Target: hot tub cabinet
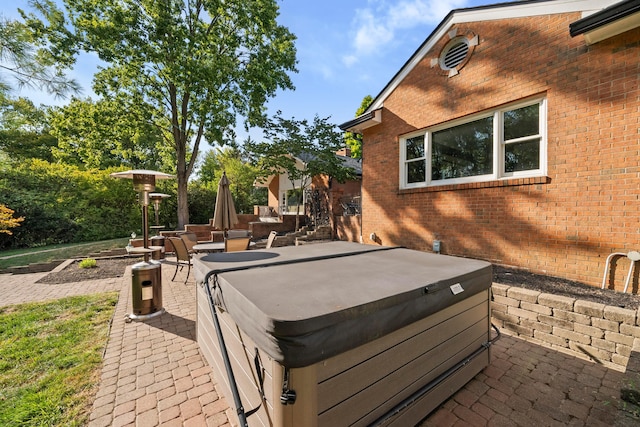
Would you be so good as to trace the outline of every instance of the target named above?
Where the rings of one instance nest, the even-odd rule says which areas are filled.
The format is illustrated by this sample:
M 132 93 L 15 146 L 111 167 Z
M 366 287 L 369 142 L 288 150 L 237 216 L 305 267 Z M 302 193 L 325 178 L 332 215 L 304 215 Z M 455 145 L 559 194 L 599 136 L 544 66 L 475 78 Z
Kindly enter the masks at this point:
M 487 366 L 490 360 L 490 305 L 491 265 L 485 262 L 425 253 L 406 249 L 362 245 L 344 242 L 240 252 L 200 255 L 194 261 L 197 289 L 197 341 L 230 405 L 243 404 L 240 413 L 252 413 L 245 418 L 249 426 L 319 426 L 414 425 Z M 231 369 L 231 378 L 225 364 L 225 354 Z M 223 343 L 219 340 L 217 329 L 222 333 Z M 210 303 L 214 300 L 215 318 Z

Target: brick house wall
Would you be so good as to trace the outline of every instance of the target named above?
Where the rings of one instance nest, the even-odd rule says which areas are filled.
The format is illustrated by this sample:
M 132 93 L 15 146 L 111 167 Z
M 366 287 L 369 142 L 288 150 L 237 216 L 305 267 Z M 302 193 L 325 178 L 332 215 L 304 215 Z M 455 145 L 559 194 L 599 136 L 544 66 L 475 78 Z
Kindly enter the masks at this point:
M 279 212 L 280 201 L 279 200 L 279 179 L 274 179 L 269 183 L 268 190 L 268 206 L 275 208 L 275 212 Z
M 325 195 L 327 199 L 332 234 L 332 238 L 339 240 L 356 242 L 360 242 L 360 220 L 359 215 L 351 216 L 344 216 L 341 201 L 342 197 L 355 197 L 360 195 L 361 189 L 361 185 L 360 180 L 348 180 L 343 183 L 333 180 L 329 181 L 329 177 L 326 175 L 313 176 L 311 186 Z
M 455 24 L 460 34 L 471 31 L 479 36 L 479 44 L 460 73 L 450 78 L 437 67 L 431 67 L 430 60 L 437 56 L 449 39 L 445 37 L 433 48 L 384 101 L 381 123 L 363 131 L 362 230 L 365 243 L 372 243 L 368 236 L 374 232 L 382 245 L 401 245 L 420 250 L 431 250 L 433 241 L 441 240 L 441 253 L 476 258 L 600 286 L 606 257 L 613 252 L 626 252 L 640 249 L 640 29 L 635 29 L 587 47 L 583 37 L 569 37 L 569 25 L 582 17 L 577 13 L 562 14 Z M 479 183 L 407 189 L 399 189 L 399 138 L 404 134 L 498 107 L 533 96 L 544 96 L 547 101 L 547 177 L 507 179 Z M 615 273 L 615 288 L 621 290 L 628 266 L 622 259 Z M 637 274 L 633 282 L 633 293 L 638 291 Z

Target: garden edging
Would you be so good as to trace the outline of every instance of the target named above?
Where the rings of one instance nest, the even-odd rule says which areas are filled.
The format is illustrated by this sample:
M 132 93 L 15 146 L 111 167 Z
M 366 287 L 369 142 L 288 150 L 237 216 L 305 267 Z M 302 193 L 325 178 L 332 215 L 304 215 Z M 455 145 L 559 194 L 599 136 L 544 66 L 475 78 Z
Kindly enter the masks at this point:
M 593 361 L 614 370 L 625 372 L 631 355 L 636 358 L 640 352 L 640 319 L 638 310 L 627 309 L 517 287 L 493 283 L 492 318 L 493 323 L 504 332 L 526 340 L 579 358 Z

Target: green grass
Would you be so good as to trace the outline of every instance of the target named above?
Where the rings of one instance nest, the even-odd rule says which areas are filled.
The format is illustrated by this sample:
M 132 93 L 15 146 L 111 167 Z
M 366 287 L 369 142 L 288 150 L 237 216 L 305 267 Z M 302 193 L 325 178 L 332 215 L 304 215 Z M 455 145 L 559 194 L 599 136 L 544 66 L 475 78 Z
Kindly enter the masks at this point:
M 74 244 L 63 244 L 44 246 L 35 248 L 23 249 L 0 251 L 0 269 L 17 266 L 22 266 L 34 263 L 46 262 L 77 257 L 82 257 L 92 253 L 115 248 L 123 248 L 127 245 L 129 238 L 122 238 L 95 242 Z
M 0 308 L 0 426 L 79 426 L 86 425 L 99 380 L 103 352 L 108 338 L 109 326 L 117 301 L 117 292 L 66 298 L 51 302 L 14 305 Z

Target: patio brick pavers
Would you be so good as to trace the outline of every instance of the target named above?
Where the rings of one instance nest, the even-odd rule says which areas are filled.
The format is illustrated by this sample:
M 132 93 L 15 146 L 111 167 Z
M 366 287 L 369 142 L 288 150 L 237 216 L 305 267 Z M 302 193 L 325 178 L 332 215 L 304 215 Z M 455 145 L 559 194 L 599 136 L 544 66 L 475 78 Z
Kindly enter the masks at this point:
M 148 321 L 125 323 L 125 315 L 131 312 L 131 281 L 129 273 L 123 277 L 60 285 L 34 284 L 44 273 L 21 275 L 0 274 L 0 306 L 30 301 L 48 300 L 72 295 L 118 290 L 120 294 L 110 332 L 110 338 L 105 353 L 100 383 L 91 411 L 89 427 L 114 426 L 230 426 L 227 401 L 216 391 L 216 380 L 201 354 L 195 339 L 195 288 L 192 275 L 184 285 L 185 268 L 172 283 L 173 265 L 163 265 L 163 305 L 167 313 Z M 493 346 L 491 364 L 431 414 L 420 426 L 454 426 L 626 426 L 638 421 L 621 416 L 620 386 L 624 378 L 624 373 L 504 334 Z

